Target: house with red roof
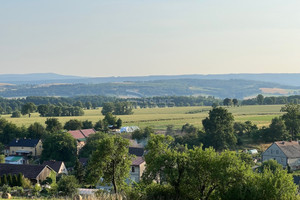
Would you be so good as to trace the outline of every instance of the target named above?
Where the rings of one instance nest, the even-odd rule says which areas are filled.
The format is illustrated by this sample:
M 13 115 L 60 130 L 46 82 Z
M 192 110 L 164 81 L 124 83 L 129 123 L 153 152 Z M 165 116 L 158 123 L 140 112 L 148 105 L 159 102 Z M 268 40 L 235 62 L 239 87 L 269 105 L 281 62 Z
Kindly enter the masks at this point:
M 85 144 L 87 136 L 88 138 L 91 134 L 95 134 L 97 132 L 93 129 L 82 129 L 78 130 L 71 130 L 67 132 L 70 133 L 73 138 L 77 140 L 77 150 L 79 153 L 79 151 Z

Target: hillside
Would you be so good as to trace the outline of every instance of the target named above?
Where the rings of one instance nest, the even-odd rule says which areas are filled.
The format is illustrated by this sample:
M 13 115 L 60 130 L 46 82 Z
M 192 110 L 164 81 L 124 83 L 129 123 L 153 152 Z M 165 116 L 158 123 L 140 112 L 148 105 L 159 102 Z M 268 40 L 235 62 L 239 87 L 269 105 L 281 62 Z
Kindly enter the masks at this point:
M 214 96 L 220 98 L 224 98 L 228 97 L 241 99 L 247 97 L 256 95 L 262 93 L 266 95 L 270 94 L 275 95 L 289 95 L 300 94 L 300 87 L 286 86 L 274 83 L 258 81 L 233 79 L 231 80 L 220 80 L 212 79 L 214 80 L 200 79 L 172 79 L 168 80 L 143 81 L 129 82 L 110 83 L 90 84 L 58 84 L 26 85 L 5 85 L 0 88 L 0 96 L 5 97 L 15 97 L 38 96 L 62 96 L 95 95 L 113 96 L 122 97 L 140 97 L 163 96 L 187 96 L 191 95 Z

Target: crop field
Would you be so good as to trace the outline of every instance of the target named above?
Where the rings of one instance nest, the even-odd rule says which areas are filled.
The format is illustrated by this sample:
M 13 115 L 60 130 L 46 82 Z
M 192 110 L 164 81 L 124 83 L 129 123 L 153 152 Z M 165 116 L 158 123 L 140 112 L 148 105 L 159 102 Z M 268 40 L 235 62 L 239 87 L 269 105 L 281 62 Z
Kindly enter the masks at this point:
M 174 128 L 179 128 L 186 123 L 192 124 L 198 127 L 202 127 L 202 120 L 208 116 L 208 112 L 212 107 L 198 106 L 200 107 L 181 107 L 159 108 L 155 108 L 135 109 L 133 115 L 123 115 L 119 116 L 122 120 L 124 126 L 131 125 L 142 127 L 151 126 L 155 129 L 166 129 L 166 125 L 174 125 Z M 241 121 L 241 122 L 249 120 L 256 124 L 260 127 L 262 126 L 266 126 L 270 123 L 272 118 L 279 116 L 283 114 L 279 109 L 284 105 L 257 105 L 255 106 L 251 106 L 229 107 L 227 108 L 234 116 L 235 121 Z M 26 126 L 26 127 L 35 122 L 44 123 L 47 117 L 40 117 L 38 113 L 33 113 L 30 118 L 27 115 L 20 118 L 11 118 L 10 115 L 2 115 L 2 117 L 14 123 L 19 126 Z M 101 113 L 101 109 L 94 110 L 85 110 L 85 116 L 67 117 L 58 117 L 60 122 L 63 124 L 67 121 L 71 119 L 77 119 L 82 121 L 86 120 L 90 120 L 94 123 L 99 120 L 104 118 Z

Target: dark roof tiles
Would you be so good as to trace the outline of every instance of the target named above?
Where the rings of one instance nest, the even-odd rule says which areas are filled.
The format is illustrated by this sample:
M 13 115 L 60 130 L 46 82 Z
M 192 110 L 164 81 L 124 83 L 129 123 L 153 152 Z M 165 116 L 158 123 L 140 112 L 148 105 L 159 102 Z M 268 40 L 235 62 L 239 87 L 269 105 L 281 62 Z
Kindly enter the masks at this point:
M 40 139 L 16 139 L 12 141 L 9 144 L 9 146 L 22 147 L 34 147 L 38 144 L 39 140 Z
M 44 170 L 45 167 L 49 167 L 48 166 L 38 165 L 27 165 L 9 164 L 0 164 L 0 176 L 4 175 L 5 174 L 12 174 L 12 175 L 21 173 L 25 176 L 24 177 L 31 179 L 36 179 L 40 173 Z
M 46 166 L 47 165 L 51 167 L 56 173 L 58 173 L 63 163 L 63 161 L 54 161 L 50 160 L 52 161 L 44 161 L 42 165 Z

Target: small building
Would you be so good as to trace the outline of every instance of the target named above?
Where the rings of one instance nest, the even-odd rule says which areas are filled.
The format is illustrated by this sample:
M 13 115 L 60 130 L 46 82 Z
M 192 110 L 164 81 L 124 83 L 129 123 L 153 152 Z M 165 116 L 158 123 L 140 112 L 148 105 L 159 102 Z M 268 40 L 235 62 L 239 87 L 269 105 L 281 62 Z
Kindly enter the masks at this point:
M 16 139 L 12 141 L 11 141 L 8 146 L 9 146 L 9 155 L 28 156 L 35 156 L 33 157 L 40 156 L 42 153 L 42 141 L 38 139 Z
M 257 149 L 252 149 L 248 151 L 248 153 L 254 155 L 254 154 L 258 154 L 258 153 Z
M 7 175 L 9 174 L 14 175 L 16 174 L 17 175 L 20 173 L 24 175 L 24 177 L 29 179 L 33 184 L 42 182 L 43 181 L 47 179 L 52 172 L 56 173 L 54 170 L 47 165 L 46 166 L 40 165 L 25 165 L 7 164 L 0 164 L 0 174 L 1 176 L 5 174 Z
M 48 161 L 44 161 L 42 165 L 46 166 L 47 165 L 51 167 L 57 174 L 57 175 L 59 174 L 63 174 L 68 175 L 68 171 L 63 161 L 57 161 L 52 160 Z
M 10 164 L 27 164 L 27 160 L 22 156 L 9 156 L 5 158 L 5 163 Z
M 136 157 L 132 162 L 130 174 L 130 177 L 131 181 L 138 182 L 140 181 L 143 173 L 145 169 L 145 162 L 143 158 L 141 157 Z
M 274 142 L 266 151 L 262 153 L 262 162 L 272 159 L 275 160 L 285 168 L 289 166 L 291 170 L 295 170 L 300 169 L 300 146 L 298 141 L 289 141 L 291 142 L 283 141 L 277 141 L 279 142 Z

